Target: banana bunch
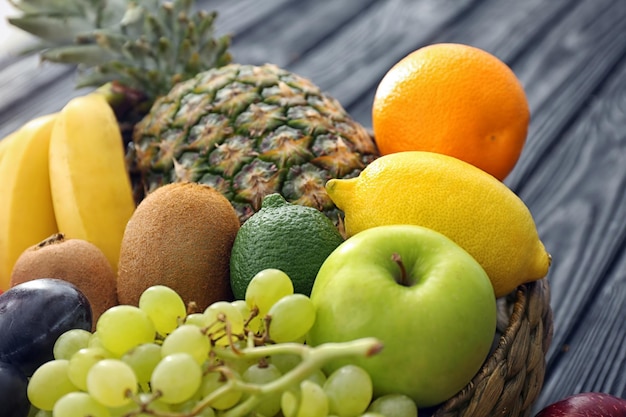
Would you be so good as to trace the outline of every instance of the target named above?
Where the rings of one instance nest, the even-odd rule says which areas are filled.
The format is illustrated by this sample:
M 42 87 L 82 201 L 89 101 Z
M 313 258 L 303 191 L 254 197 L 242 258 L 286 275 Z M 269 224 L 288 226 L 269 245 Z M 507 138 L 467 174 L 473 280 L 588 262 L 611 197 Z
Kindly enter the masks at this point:
M 57 115 L 52 114 L 33 119 L 1 141 L 0 160 L 0 289 L 5 290 L 9 287 L 10 276 L 13 265 L 23 250 L 58 231 L 54 213 L 48 171 L 48 152 L 51 134 Z
M 0 289 L 5 290 L 9 287 L 13 265 L 24 250 L 57 232 L 63 233 L 67 239 L 74 238 L 87 240 L 100 248 L 116 271 L 122 236 L 128 221 L 135 208 L 129 176 L 125 165 L 122 138 L 114 113 L 103 95 L 96 92 L 71 99 L 60 112 L 33 119 L 0 141 Z

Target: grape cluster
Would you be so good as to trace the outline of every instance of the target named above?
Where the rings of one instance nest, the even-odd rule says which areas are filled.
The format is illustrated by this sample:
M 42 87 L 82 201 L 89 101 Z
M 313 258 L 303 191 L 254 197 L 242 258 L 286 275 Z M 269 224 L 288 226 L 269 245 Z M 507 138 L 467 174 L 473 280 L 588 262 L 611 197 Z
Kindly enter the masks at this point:
M 350 342 L 310 347 L 303 342 L 315 319 L 315 308 L 308 297 L 294 292 L 291 280 L 283 271 L 268 268 L 256 275 L 249 284 L 244 300 L 215 302 L 202 312 L 193 311 L 193 306 L 187 306 L 176 292 L 165 286 L 151 286 L 141 295 L 138 306 L 119 305 L 109 309 L 100 316 L 93 333 L 82 329 L 71 329 L 57 339 L 53 349 L 54 359 L 43 364 L 34 372 L 28 383 L 27 392 L 32 405 L 38 409 L 37 417 L 126 417 L 143 416 L 166 417 L 231 417 L 255 415 L 269 417 L 280 415 L 286 417 L 355 417 L 359 416 L 416 417 L 417 410 L 412 400 L 402 395 L 389 395 L 374 399 L 371 378 L 361 367 L 346 365 L 328 374 L 322 371 L 324 364 L 333 359 L 376 354 L 383 347 L 377 339 L 361 339 Z

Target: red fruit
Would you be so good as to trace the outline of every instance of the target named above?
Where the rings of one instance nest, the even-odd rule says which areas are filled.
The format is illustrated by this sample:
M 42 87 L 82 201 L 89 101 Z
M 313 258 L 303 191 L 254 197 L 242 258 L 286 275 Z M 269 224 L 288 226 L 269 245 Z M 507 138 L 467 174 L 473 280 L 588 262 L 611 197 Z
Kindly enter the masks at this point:
M 535 417 L 626 417 L 626 399 L 622 399 L 605 393 L 589 392 L 578 394 L 568 397 L 549 405 L 540 411 Z

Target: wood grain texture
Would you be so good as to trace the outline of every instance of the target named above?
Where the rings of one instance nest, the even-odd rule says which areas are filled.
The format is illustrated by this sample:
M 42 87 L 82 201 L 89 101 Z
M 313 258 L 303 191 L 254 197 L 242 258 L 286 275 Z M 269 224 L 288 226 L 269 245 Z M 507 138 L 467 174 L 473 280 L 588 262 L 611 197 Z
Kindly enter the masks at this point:
M 341 0 L 198 0 L 198 7 L 218 10 L 217 34 L 233 34 L 232 52 L 236 61 L 246 63 L 273 62 L 308 78 L 339 100 L 358 122 L 371 127 L 371 105 L 377 83 L 391 66 L 408 53 L 430 42 L 462 42 L 483 48 L 508 63 L 524 84 L 533 116 L 526 146 L 517 167 L 505 181 L 528 205 L 536 221 L 539 233 L 555 261 L 549 274 L 555 330 L 544 387 L 536 409 L 576 392 L 601 391 L 626 398 L 626 0 Z M 74 90 L 74 75 L 69 67 L 39 63 L 36 57 L 2 56 L 0 63 L 0 138 L 32 117 L 59 110 L 70 98 L 85 92 Z
M 278 10 L 261 23 L 249 28 L 242 33 L 236 33 L 233 40 L 232 52 L 237 62 L 261 65 L 267 63 L 271 63 L 287 68 L 293 63 L 317 48 L 324 45 L 327 39 L 342 30 L 343 26 L 355 20 L 360 13 L 365 13 L 369 7 L 377 3 L 376 0 L 343 0 L 339 2 L 335 0 L 303 0 L 295 4 L 287 5 Z M 311 25 L 302 24 L 303 18 L 315 23 L 315 30 L 312 30 Z M 276 46 L 280 41 L 280 47 Z M 280 37 L 275 36 L 280 33 Z
M 555 311 L 555 332 L 553 349 L 548 356 L 550 361 L 582 317 L 589 302 L 602 302 L 597 295 L 597 287 L 603 285 L 606 271 L 613 263 L 626 233 L 624 185 L 626 181 L 625 144 L 626 119 L 623 106 L 624 88 L 610 83 L 607 79 L 620 74 L 614 70 L 626 54 L 626 7 L 615 2 L 601 1 L 593 5 L 586 1 L 573 10 L 535 50 L 535 55 L 520 60 L 518 70 L 527 83 L 536 108 L 531 126 L 528 143 L 518 165 L 507 181 L 521 196 L 534 214 L 540 234 L 555 261 L 550 274 L 553 289 L 552 304 Z M 552 93 L 538 98 L 532 92 L 543 92 L 552 86 Z M 593 24 L 589 24 L 589 15 L 594 13 Z M 601 105 L 603 99 L 616 102 Z M 594 110 L 599 105 L 604 111 Z
M 598 297 L 603 302 L 596 302 L 592 304 L 577 329 L 567 341 L 567 343 L 560 346 L 560 360 L 551 366 L 550 377 L 545 380 L 543 389 L 536 403 L 536 409 L 559 400 L 563 397 L 574 393 L 596 391 L 609 393 L 626 399 L 626 373 L 624 373 L 624 364 L 626 360 L 626 330 L 623 325 L 626 321 L 626 312 L 624 308 L 624 300 L 626 300 L 626 276 L 623 272 L 626 268 L 626 263 L 621 262 L 621 272 L 604 285 Z
M 535 211 L 541 234 L 555 261 L 550 277 L 552 292 L 551 304 L 555 314 L 555 334 L 552 348 L 548 356 L 549 364 L 545 387 L 537 405 L 554 402 L 568 392 L 601 391 L 626 398 L 626 192 L 626 65 L 626 60 L 622 58 L 620 65 L 605 78 L 568 129 L 560 135 L 561 139 L 542 160 L 524 185 L 527 195 L 533 196 Z
M 366 106 L 371 106 L 374 89 L 390 66 L 418 47 L 429 42 L 432 36 L 452 21 L 458 19 L 472 7 L 480 2 L 468 0 L 425 0 L 417 2 L 410 0 L 390 0 L 378 2 L 363 13 L 353 22 L 346 24 L 322 45 L 312 50 L 288 68 L 311 79 L 336 98 L 352 113 L 354 118 L 369 127 L 369 112 L 357 113 L 352 110 L 354 103 L 362 103 Z
M 338 71 L 336 79 L 327 81 L 327 90 L 338 97 L 355 119 L 367 126 L 371 126 L 371 106 L 377 84 L 389 67 L 389 62 L 395 62 L 414 50 L 428 43 L 443 42 L 456 42 L 474 45 L 492 53 L 509 64 L 528 46 L 528 42 L 544 33 L 554 20 L 560 19 L 564 9 L 575 2 L 567 0 L 559 0 L 548 2 L 540 0 L 529 0 L 522 2 L 511 0 L 492 0 L 463 4 L 454 1 L 456 8 L 444 2 L 433 1 L 427 12 L 422 9 L 407 5 L 392 9 L 385 9 L 381 14 L 382 18 L 377 15 L 372 16 L 373 22 L 358 21 L 355 25 L 362 26 L 365 38 L 350 46 L 349 40 L 341 39 L 337 43 L 347 50 L 337 52 L 338 56 L 353 48 L 362 53 L 366 52 L 360 44 L 368 44 L 367 35 L 376 37 L 371 42 L 381 45 L 379 59 L 373 54 L 360 57 L 359 61 L 345 63 L 340 61 L 347 69 L 342 72 Z M 344 76 L 353 67 L 362 67 L 360 77 L 353 79 L 352 75 Z M 370 34 L 368 30 L 370 26 L 382 27 L 376 32 Z M 315 62 L 310 60 L 300 65 L 311 67 L 315 67 Z M 419 28 L 408 34 L 404 27 L 412 27 Z M 351 85 L 351 83 L 359 84 L 360 88 Z M 406 12 L 407 8 L 412 10 L 410 14 Z M 445 13 L 437 8 L 445 9 Z

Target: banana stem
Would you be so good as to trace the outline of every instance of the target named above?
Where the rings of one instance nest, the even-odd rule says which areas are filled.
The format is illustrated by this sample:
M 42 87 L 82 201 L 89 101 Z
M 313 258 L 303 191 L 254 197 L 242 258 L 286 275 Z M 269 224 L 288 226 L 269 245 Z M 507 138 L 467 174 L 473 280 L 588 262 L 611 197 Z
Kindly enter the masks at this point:
M 134 125 L 142 119 L 149 111 L 154 101 L 140 91 L 126 86 L 116 82 L 108 82 L 95 90 L 96 93 L 102 94 L 115 113 L 125 144 L 129 141 Z

